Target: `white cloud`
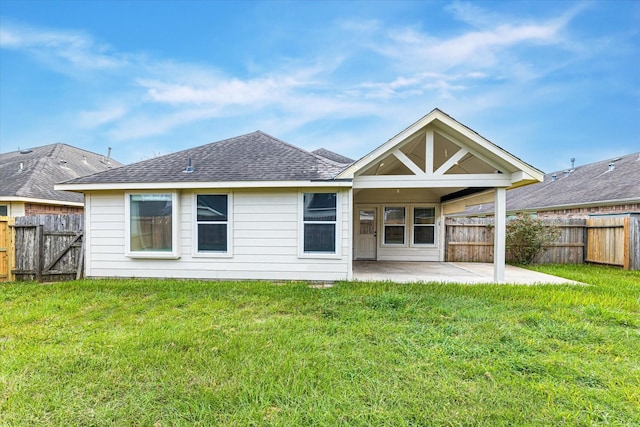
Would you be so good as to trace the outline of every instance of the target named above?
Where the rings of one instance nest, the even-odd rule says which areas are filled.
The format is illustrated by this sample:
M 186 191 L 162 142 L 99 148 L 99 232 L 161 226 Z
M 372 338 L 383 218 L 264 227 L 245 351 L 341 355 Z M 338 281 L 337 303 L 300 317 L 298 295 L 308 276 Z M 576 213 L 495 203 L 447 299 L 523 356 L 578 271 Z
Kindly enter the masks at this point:
M 80 111 L 78 114 L 79 126 L 86 128 L 92 128 L 104 125 L 110 123 L 119 119 L 126 114 L 127 110 L 124 106 L 111 106 L 100 110 L 88 111 Z
M 127 63 L 124 57 L 114 54 L 108 45 L 96 43 L 91 36 L 79 32 L 55 30 L 51 30 L 7 23 L 0 31 L 0 48 L 24 51 L 45 62 L 58 67 L 63 66 L 84 69 L 105 69 L 118 67 Z

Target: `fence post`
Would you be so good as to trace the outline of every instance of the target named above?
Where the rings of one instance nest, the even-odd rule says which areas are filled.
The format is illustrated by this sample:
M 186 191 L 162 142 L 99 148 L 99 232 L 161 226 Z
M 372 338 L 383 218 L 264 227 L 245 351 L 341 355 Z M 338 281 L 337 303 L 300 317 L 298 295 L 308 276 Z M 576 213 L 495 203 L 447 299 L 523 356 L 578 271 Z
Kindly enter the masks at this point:
M 36 245 L 35 249 L 36 253 L 34 254 L 36 258 L 34 263 L 34 267 L 36 272 L 36 280 L 40 283 L 42 280 L 42 271 L 44 264 L 44 227 L 41 223 L 37 226 L 36 237 Z

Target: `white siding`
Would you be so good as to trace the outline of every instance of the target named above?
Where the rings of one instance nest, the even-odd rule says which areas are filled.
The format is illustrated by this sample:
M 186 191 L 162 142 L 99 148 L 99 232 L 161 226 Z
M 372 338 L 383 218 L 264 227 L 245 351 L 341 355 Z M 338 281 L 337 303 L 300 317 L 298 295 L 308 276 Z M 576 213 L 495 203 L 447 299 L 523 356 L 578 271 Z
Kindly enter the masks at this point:
M 371 190 L 358 190 L 355 197 L 354 222 L 353 232 L 359 227 L 356 217 L 359 207 L 377 207 L 377 260 L 382 261 L 444 261 L 443 242 L 443 235 L 441 231 L 443 224 L 438 196 L 428 189 L 403 188 L 398 190 L 381 189 Z M 436 207 L 436 216 L 435 245 L 415 245 L 411 243 L 413 228 L 412 207 L 431 206 Z M 383 215 L 385 206 L 389 207 L 394 206 L 405 207 L 406 211 L 405 239 L 406 243 L 402 245 L 386 245 L 382 244 L 384 233 Z
M 351 228 L 350 189 L 335 189 L 339 193 L 340 225 L 339 255 L 331 258 L 298 257 L 298 252 L 301 223 L 299 213 L 301 192 L 296 189 L 242 190 L 227 191 L 216 189 L 212 190 L 199 190 L 198 194 L 232 194 L 232 216 L 229 221 L 232 238 L 229 256 L 193 256 L 194 222 L 194 193 L 190 191 L 180 192 L 179 227 L 178 235 L 180 258 L 175 260 L 159 259 L 133 259 L 125 256 L 125 222 L 124 195 L 120 192 L 107 193 L 95 192 L 88 197 L 87 226 L 90 230 L 88 244 L 90 254 L 87 258 L 87 275 L 94 277 L 162 277 L 220 279 L 324 280 L 341 280 L 351 278 Z M 305 187 L 304 192 L 312 192 L 316 190 Z M 316 191 L 328 191 L 324 188 Z

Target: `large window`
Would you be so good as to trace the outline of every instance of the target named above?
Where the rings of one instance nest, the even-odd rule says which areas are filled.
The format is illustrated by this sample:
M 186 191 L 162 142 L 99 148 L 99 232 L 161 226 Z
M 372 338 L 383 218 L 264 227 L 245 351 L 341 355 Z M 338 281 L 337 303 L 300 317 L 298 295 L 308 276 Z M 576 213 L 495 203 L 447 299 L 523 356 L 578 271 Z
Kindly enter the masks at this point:
M 413 234 L 413 244 L 435 244 L 435 207 L 414 207 Z
M 176 195 L 172 193 L 143 193 L 141 194 L 127 194 L 128 232 L 128 251 L 130 255 L 143 254 L 151 256 L 155 254 L 162 256 L 175 255 L 177 250 L 175 246 L 176 238 Z
M 229 219 L 228 195 L 224 195 L 197 195 L 196 199 L 197 213 L 196 217 L 197 249 L 197 253 L 228 253 L 229 237 L 228 229 Z
M 393 245 L 405 245 L 405 230 L 406 222 L 405 207 L 384 207 L 384 244 Z
M 337 202 L 337 193 L 303 193 L 303 251 L 306 253 L 336 253 Z

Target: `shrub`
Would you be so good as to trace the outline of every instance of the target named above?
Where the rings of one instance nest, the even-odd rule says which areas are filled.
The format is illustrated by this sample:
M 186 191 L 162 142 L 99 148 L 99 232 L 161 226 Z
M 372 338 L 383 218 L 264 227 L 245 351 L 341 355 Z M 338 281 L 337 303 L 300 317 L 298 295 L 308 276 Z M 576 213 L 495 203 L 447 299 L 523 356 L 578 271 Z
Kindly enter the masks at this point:
M 535 218 L 529 215 L 520 214 L 515 218 L 508 222 L 506 226 L 506 249 L 516 263 L 521 264 L 531 264 L 537 256 L 544 252 L 549 246 L 557 240 L 560 234 L 560 230 L 555 226 L 551 225 L 540 219 Z

